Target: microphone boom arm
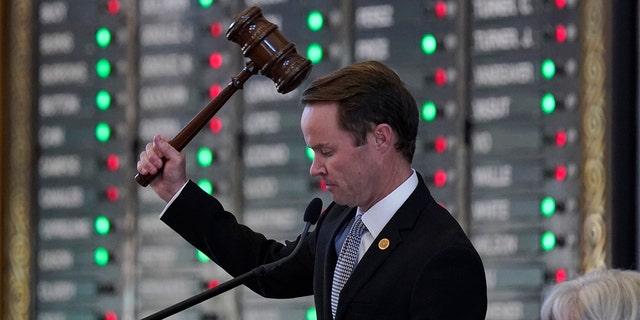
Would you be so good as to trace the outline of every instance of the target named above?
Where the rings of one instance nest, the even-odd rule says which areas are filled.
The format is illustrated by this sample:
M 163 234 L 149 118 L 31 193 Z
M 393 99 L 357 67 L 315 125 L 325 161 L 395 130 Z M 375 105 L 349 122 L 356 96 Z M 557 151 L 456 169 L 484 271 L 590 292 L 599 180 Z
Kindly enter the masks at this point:
M 293 251 L 285 257 L 279 260 L 266 264 L 261 265 L 237 277 L 231 279 L 215 287 L 209 289 L 189 298 L 184 300 L 144 318 L 141 320 L 154 320 L 163 319 L 193 306 L 218 295 L 228 291 L 253 279 L 259 276 L 263 276 L 277 268 L 296 254 L 302 246 L 301 244 L 306 237 L 312 222 L 306 222 L 297 244 Z
M 152 320 L 163 319 L 175 314 L 186 309 L 225 292 L 238 286 L 258 276 L 262 271 L 260 267 L 258 267 L 238 277 L 234 278 L 215 287 L 207 290 L 164 309 L 142 319 L 143 320 Z
M 273 262 L 261 265 L 239 276 L 196 295 L 157 312 L 143 319 L 144 320 L 150 320 L 163 319 L 197 304 L 227 291 L 236 287 L 250 280 L 259 276 L 263 276 L 279 267 L 297 254 L 309 232 L 309 228 L 317 222 L 322 209 L 322 201 L 318 198 L 314 198 L 309 204 L 305 210 L 304 219 L 305 223 L 296 245 L 291 253 L 285 257 Z

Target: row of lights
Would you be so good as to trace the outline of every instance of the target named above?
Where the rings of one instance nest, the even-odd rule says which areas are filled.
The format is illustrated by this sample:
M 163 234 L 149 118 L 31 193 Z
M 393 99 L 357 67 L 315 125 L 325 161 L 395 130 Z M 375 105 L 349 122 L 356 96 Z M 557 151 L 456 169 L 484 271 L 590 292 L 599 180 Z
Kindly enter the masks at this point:
M 431 177 L 433 185 L 438 188 L 442 188 L 446 187 L 449 181 L 449 173 L 444 169 L 436 169 L 433 173 Z M 549 175 L 557 182 L 562 182 L 566 181 L 569 176 L 569 170 L 567 165 L 562 164 L 557 165 L 551 170 Z
M 431 122 L 444 113 L 442 108 L 441 108 L 433 101 L 425 101 L 421 106 L 420 111 L 420 115 L 423 120 L 427 122 Z M 544 93 L 540 99 L 540 109 L 543 114 L 548 115 L 554 113 L 557 109 L 559 105 L 555 95 L 551 93 Z

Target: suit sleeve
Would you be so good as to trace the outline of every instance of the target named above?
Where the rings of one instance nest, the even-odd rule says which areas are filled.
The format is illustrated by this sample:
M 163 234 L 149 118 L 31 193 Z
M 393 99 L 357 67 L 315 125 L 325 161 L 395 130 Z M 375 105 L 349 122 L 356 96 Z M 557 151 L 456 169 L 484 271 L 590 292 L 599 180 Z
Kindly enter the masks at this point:
M 278 260 L 289 255 L 296 245 L 297 241 L 282 243 L 269 239 L 262 235 L 239 223 L 233 214 L 225 210 L 219 201 L 200 189 L 194 182 L 189 181 L 182 192 L 166 210 L 160 219 L 192 245 L 204 253 L 231 275 L 235 277 L 247 272 L 260 265 Z M 312 278 L 313 270 L 312 253 L 308 244 L 303 244 L 302 248 L 290 262 L 264 277 L 260 277 L 247 283 L 247 286 L 257 293 L 266 297 L 285 298 L 302 296 L 312 294 Z

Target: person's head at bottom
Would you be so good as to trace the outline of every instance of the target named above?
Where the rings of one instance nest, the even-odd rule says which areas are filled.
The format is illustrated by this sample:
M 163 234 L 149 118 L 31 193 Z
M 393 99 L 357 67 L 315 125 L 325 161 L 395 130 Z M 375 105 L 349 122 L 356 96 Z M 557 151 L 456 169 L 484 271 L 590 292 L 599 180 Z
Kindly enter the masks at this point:
M 569 280 L 554 286 L 545 299 L 541 309 L 541 320 L 548 320 L 628 320 L 640 320 L 640 273 L 629 270 L 608 269 L 595 271 L 586 274 L 575 279 Z

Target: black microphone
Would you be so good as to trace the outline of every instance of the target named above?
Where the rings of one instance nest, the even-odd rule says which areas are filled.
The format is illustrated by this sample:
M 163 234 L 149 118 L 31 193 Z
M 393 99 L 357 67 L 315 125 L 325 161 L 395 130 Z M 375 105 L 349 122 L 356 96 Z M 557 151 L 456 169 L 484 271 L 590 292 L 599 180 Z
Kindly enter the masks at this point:
M 309 204 L 306 209 L 304 215 L 303 220 L 311 225 L 314 225 L 318 220 L 321 213 L 322 207 L 323 204 L 321 199 L 317 198 L 314 198 Z M 308 230 L 308 226 L 304 226 L 307 227 Z
M 322 200 L 318 198 L 314 198 L 308 205 L 305 211 L 304 218 L 305 223 L 304 227 L 297 244 L 293 251 L 287 256 L 281 259 L 274 262 L 262 265 L 256 268 L 260 270 L 260 275 L 264 275 L 269 272 L 274 270 L 284 263 L 291 259 L 299 250 L 304 239 L 307 236 L 309 227 L 315 224 L 319 218 L 321 212 L 322 206 Z
M 236 287 L 257 276 L 263 276 L 277 268 L 292 258 L 299 250 L 303 241 L 307 237 L 310 226 L 315 224 L 319 218 L 322 208 L 322 201 L 318 198 L 314 198 L 309 204 L 305 210 L 304 219 L 305 223 L 303 230 L 293 251 L 287 256 L 279 260 L 266 264 L 261 265 L 244 274 L 230 280 L 171 306 L 144 318 L 141 320 L 148 320 L 163 319 L 227 291 Z

